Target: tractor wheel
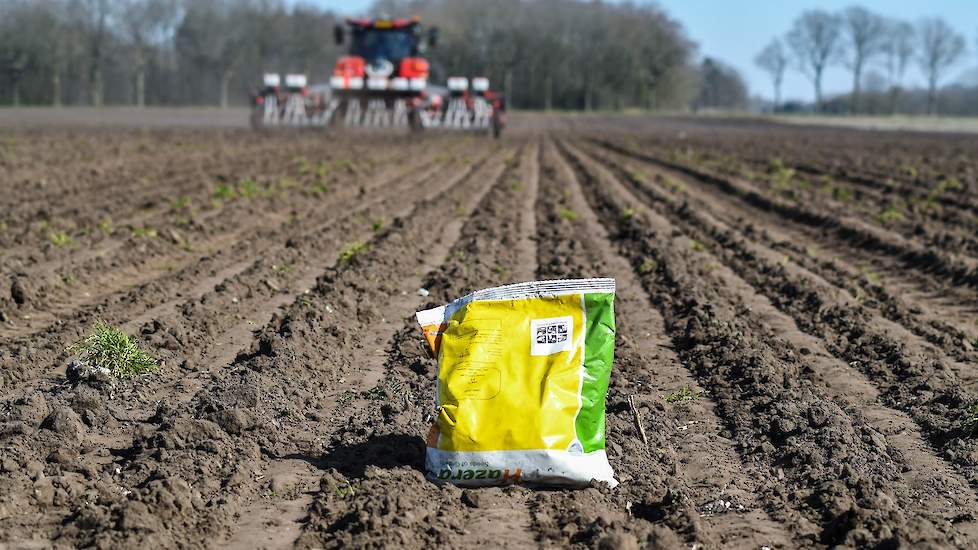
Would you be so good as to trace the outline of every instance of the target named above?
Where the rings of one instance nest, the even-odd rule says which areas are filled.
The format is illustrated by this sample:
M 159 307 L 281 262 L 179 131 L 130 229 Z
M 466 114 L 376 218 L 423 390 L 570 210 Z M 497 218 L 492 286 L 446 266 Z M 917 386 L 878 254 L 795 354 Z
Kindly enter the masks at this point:
M 501 123 L 499 112 L 494 110 L 491 122 L 491 134 L 494 139 L 499 139 L 501 135 L 502 129 L 502 121 Z
M 420 114 L 416 109 L 411 109 L 408 113 L 408 123 L 411 133 L 415 134 L 419 134 L 423 131 L 423 127 Z

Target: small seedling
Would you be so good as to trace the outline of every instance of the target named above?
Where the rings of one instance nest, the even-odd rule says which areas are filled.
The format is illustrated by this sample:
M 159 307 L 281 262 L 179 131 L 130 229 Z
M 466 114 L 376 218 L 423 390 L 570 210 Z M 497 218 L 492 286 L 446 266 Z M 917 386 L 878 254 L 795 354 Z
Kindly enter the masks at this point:
M 574 211 L 570 209 L 565 207 L 561 207 L 558 211 L 558 216 L 562 219 L 566 221 L 574 221 L 578 219 L 578 214 Z
M 224 184 L 220 184 L 216 189 L 213 195 L 213 197 L 216 201 L 231 200 L 236 197 L 236 192 L 231 186 Z
M 344 480 L 345 485 L 332 486 L 333 493 L 338 497 L 342 499 L 355 498 L 357 493 L 357 486 L 352 484 L 348 481 Z
M 238 182 L 237 188 L 238 194 L 246 200 L 250 200 L 258 196 L 260 192 L 258 185 L 252 178 L 245 178 Z
M 277 185 L 280 189 L 285 190 L 291 189 L 297 187 L 299 184 L 297 180 L 287 177 L 283 177 L 278 180 Z
M 107 217 L 100 220 L 97 224 L 97 229 L 104 235 L 109 236 L 113 231 L 112 220 Z
M 360 241 L 356 241 L 345 246 L 341 251 L 339 257 L 339 263 L 348 263 L 356 257 L 369 249 L 369 245 Z
M 79 361 L 89 366 L 107 369 L 116 376 L 122 378 L 127 378 L 150 371 L 158 367 L 158 362 L 154 357 L 139 348 L 130 338 L 127 334 L 102 322 L 98 322 L 90 335 L 70 346 L 67 351 L 74 353 L 79 353 Z
M 171 206 L 171 210 L 175 211 L 179 211 L 187 209 L 191 203 L 191 198 L 187 196 L 182 196 L 172 201 Z
M 328 186 L 323 183 L 319 182 L 312 186 L 311 191 L 314 195 L 318 196 L 327 193 L 329 190 Z
M 885 225 L 896 222 L 902 221 L 906 218 L 903 213 L 891 206 L 890 206 L 879 215 L 879 221 Z
M 693 390 L 687 385 L 668 395 L 664 398 L 667 403 L 676 403 L 692 401 L 702 396 L 704 392 L 698 392 Z
M 371 225 L 371 229 L 373 233 L 378 233 L 383 229 L 384 225 L 384 221 L 381 217 L 373 221 Z
M 315 171 L 315 176 L 319 179 L 323 179 L 328 175 L 329 171 L 329 165 L 326 161 L 322 161 L 317 164 Z
M 805 255 L 812 259 L 816 259 L 818 256 L 818 249 L 813 246 L 809 246 L 805 248 Z
M 309 174 L 312 170 L 312 166 L 308 160 L 304 157 L 300 157 L 294 160 L 298 163 L 298 171 L 300 175 L 304 175 Z
M 636 212 L 634 208 L 628 207 L 621 211 L 620 217 L 622 221 L 628 221 L 634 218 Z
M 140 238 L 155 239 L 158 235 L 156 229 L 148 226 L 145 227 L 133 228 L 132 236 L 136 238 Z
M 706 246 L 702 243 L 694 239 L 690 239 L 690 247 L 693 251 L 698 252 L 706 252 Z
M 882 280 L 879 274 L 873 271 L 869 270 L 864 273 L 864 276 L 867 282 L 875 286 L 882 286 Z
M 523 189 L 523 185 L 521 181 L 519 179 L 513 178 L 510 183 L 510 187 L 512 191 L 517 192 L 521 192 Z
M 663 183 L 669 190 L 669 191 L 675 194 L 685 192 L 685 183 L 679 180 L 667 176 L 663 178 Z
M 508 278 L 509 274 L 508 269 L 499 265 L 493 266 L 493 271 L 502 278 Z
M 48 240 L 55 246 L 60 248 L 73 245 L 74 241 L 70 235 L 63 231 L 52 231 L 48 233 Z
M 841 202 L 850 202 L 852 199 L 852 191 L 847 187 L 838 185 L 833 187 L 832 188 L 832 196 L 834 200 Z
M 69 273 L 62 276 L 62 280 L 66 285 L 70 286 L 76 283 L 77 279 L 75 275 Z
M 934 205 L 945 192 L 949 190 L 957 190 L 963 188 L 961 183 L 956 177 L 950 177 L 952 178 L 945 179 L 938 183 L 938 185 L 928 193 L 926 201 L 929 205 Z
M 275 273 L 282 275 L 288 274 L 291 270 L 291 266 L 286 263 L 277 265 L 273 264 L 272 268 Z
M 645 258 L 639 266 L 638 270 L 641 275 L 645 275 L 653 272 L 657 269 L 658 265 L 656 261 L 650 258 Z

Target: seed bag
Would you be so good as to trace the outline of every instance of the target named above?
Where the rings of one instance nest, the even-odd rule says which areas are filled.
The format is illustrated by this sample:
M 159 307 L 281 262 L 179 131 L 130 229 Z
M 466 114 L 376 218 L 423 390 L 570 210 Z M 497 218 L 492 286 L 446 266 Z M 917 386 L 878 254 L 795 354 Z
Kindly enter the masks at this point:
M 605 401 L 614 354 L 614 279 L 598 278 L 517 283 L 478 291 L 440 307 L 415 314 L 438 364 L 436 415 L 427 439 L 426 467 L 429 478 L 469 486 L 521 483 L 560 486 L 586 486 L 593 479 L 617 485 L 605 451 Z

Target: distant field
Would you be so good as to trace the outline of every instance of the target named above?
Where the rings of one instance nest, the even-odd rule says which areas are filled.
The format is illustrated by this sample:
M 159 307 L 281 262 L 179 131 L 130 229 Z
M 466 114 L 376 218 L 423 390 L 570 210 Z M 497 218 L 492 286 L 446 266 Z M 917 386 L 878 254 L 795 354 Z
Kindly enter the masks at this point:
M 908 131 L 961 133 L 978 133 L 978 117 L 973 118 L 961 117 L 940 117 L 924 116 L 920 117 L 902 116 L 858 116 L 854 117 L 842 116 L 796 115 L 778 115 L 767 118 L 773 121 L 792 124 L 833 126 L 871 130 Z
M 152 107 L 143 109 L 124 107 L 93 108 L 79 107 L 53 108 L 49 107 L 27 107 L 23 108 L 0 108 L 0 127 L 46 127 L 75 126 L 150 127 L 158 128 L 173 127 L 248 127 L 248 108 L 239 107 L 226 109 L 202 107 Z

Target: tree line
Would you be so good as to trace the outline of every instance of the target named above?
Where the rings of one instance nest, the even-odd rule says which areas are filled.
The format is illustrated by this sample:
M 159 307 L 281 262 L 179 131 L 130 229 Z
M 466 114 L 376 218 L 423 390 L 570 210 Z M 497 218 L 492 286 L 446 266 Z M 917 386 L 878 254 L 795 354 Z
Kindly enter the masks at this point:
M 903 85 L 907 68 L 915 63 L 926 78 L 926 113 L 937 113 L 939 85 L 949 69 L 959 62 L 966 52 L 966 40 L 940 17 L 926 18 L 914 23 L 886 17 L 859 6 L 852 6 L 836 14 L 823 10 L 807 10 L 797 17 L 785 36 L 774 38 L 755 58 L 756 64 L 771 76 L 774 90 L 774 109 L 782 108 L 781 87 L 786 70 L 792 66 L 807 76 L 813 84 L 816 111 L 841 110 L 838 99 L 827 103 L 823 94 L 822 81 L 825 71 L 829 66 L 841 65 L 852 73 L 852 87 L 845 110 L 851 113 L 870 112 L 899 112 L 902 105 L 916 105 L 919 94 L 906 92 Z M 870 97 L 864 97 L 864 84 L 868 67 L 879 67 L 885 73 L 874 72 Z
M 0 0 L 0 102 L 11 104 L 62 105 L 215 105 L 244 104 L 264 72 L 301 72 L 309 75 L 310 82 L 326 82 L 342 47 L 333 43 L 332 28 L 342 17 L 309 4 L 287 5 L 284 0 Z M 370 13 L 394 16 L 422 15 L 424 25 L 440 27 L 440 44 L 426 52 L 436 81 L 453 74 L 489 76 L 495 89 L 505 89 L 513 107 L 536 109 L 613 109 L 630 108 L 741 107 L 746 104 L 746 88 L 737 73 L 717 60 L 696 60 L 696 47 L 680 25 L 655 6 L 582 0 L 377 0 Z

